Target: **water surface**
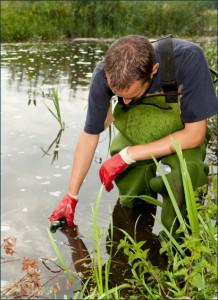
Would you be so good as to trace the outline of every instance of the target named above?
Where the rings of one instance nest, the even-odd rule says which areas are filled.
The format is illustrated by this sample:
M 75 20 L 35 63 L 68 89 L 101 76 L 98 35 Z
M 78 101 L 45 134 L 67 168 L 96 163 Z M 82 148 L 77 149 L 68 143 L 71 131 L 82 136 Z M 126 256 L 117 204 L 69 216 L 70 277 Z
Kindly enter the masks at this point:
M 2 175 L 1 179 L 2 189 L 1 193 L 2 205 L 2 237 L 15 236 L 17 240 L 17 254 L 21 257 L 55 257 L 54 253 L 49 241 L 46 229 L 48 225 L 48 217 L 66 192 L 71 169 L 72 158 L 79 135 L 83 128 L 86 114 L 88 90 L 91 73 L 97 63 L 101 60 L 107 45 L 95 43 L 74 43 L 70 44 L 44 44 L 36 45 L 28 44 L 2 45 L 1 86 L 2 112 Z M 101 135 L 99 145 L 92 166 L 80 193 L 80 198 L 76 214 L 76 221 L 85 240 L 86 246 L 91 252 L 93 248 L 92 227 L 92 213 L 91 209 L 95 202 L 100 186 L 100 181 L 98 175 L 99 161 L 107 157 L 109 140 L 107 131 Z M 43 156 L 42 147 L 46 150 L 59 131 L 59 125 L 47 109 L 44 102 L 52 108 L 52 102 L 49 96 L 52 88 L 56 89 L 59 95 L 62 118 L 67 126 L 61 137 L 59 153 L 59 159 L 52 164 L 52 156 Z M 112 193 L 103 193 L 104 204 L 100 208 L 100 218 L 101 225 L 107 227 L 109 220 L 109 212 L 108 207 L 113 205 L 117 198 L 117 192 L 115 188 Z M 16 280 L 20 274 L 14 272 L 15 264 L 13 263 L 2 269 L 2 280 Z M 60 232 L 54 235 L 60 245 L 66 240 Z M 61 249 L 67 258 L 71 259 L 67 246 L 62 245 Z

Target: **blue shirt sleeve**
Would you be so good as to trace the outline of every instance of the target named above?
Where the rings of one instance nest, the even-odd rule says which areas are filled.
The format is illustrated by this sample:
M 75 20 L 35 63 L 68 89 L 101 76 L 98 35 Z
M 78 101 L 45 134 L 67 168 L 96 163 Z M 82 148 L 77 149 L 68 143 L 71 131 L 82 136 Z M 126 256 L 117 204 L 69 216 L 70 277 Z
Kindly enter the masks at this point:
M 199 121 L 210 117 L 217 113 L 217 100 L 210 73 L 207 63 L 202 50 L 198 45 L 192 44 L 191 47 L 186 48 L 183 53 L 178 77 L 183 89 L 182 94 L 180 101 L 181 107 L 181 112 L 182 118 L 184 123 L 189 123 Z
M 84 131 L 91 134 L 97 134 L 101 133 L 104 129 L 104 124 L 110 104 L 110 100 L 113 95 L 107 84 L 106 77 L 103 68 L 103 63 L 99 63 L 96 67 L 93 73 L 91 81 L 88 99 L 88 109 L 85 124 Z

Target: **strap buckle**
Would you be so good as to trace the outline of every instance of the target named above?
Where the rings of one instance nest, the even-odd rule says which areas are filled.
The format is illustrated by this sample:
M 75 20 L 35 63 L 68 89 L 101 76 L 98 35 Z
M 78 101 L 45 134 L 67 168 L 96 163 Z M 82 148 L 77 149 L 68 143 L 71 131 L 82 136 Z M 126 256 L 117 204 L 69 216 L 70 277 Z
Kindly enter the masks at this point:
M 163 82 L 162 86 L 165 96 L 167 104 L 168 103 L 177 103 L 178 92 L 177 89 L 177 85 L 175 81 L 170 81 L 172 82 Z

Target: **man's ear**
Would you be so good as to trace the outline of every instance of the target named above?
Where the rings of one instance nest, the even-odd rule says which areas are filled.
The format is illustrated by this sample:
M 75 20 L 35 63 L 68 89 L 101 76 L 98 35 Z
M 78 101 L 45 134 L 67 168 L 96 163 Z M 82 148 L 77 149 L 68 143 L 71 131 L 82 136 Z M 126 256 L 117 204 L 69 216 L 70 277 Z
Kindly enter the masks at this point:
M 159 68 L 159 63 L 157 63 L 153 65 L 151 75 L 155 75 L 157 72 Z

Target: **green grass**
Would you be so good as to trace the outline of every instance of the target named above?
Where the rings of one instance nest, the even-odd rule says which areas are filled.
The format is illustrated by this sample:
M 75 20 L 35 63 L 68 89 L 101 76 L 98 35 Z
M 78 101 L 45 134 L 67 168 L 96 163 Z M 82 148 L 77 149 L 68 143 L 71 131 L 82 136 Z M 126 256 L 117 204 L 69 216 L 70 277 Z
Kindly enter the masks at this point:
M 109 279 L 111 259 L 111 254 L 105 264 L 101 256 L 101 248 L 104 243 L 102 239 L 103 235 L 103 231 L 98 224 L 98 218 L 100 202 L 102 197 L 102 186 L 99 192 L 93 212 L 93 236 L 95 243 L 95 250 L 92 260 L 92 276 L 87 281 L 81 291 L 73 295 L 73 299 L 99 299 L 140 299 L 140 297 L 148 299 L 181 299 L 185 298 L 192 299 L 209 299 L 216 298 L 217 286 L 216 282 L 217 274 L 216 262 L 217 252 L 217 244 L 216 240 L 217 226 L 215 223 L 217 207 L 216 199 L 217 187 L 215 180 L 214 174 L 212 174 L 212 182 L 208 192 L 204 197 L 204 203 L 197 201 L 202 189 L 194 192 L 180 146 L 174 143 L 179 160 L 182 176 L 186 202 L 188 223 L 182 216 L 180 212 L 170 186 L 158 162 L 154 158 L 158 170 L 164 182 L 175 210 L 176 214 L 181 226 L 178 230 L 185 236 L 178 241 L 175 239 L 171 232 L 166 229 L 162 223 L 158 220 L 160 226 L 163 231 L 161 235 L 161 246 L 160 253 L 165 254 L 168 258 L 168 265 L 165 270 L 153 265 L 148 258 L 148 249 L 144 250 L 143 247 L 146 241 L 137 242 L 125 231 L 121 230 L 124 234 L 124 238 L 120 240 L 117 251 L 121 251 L 128 257 L 128 266 L 131 270 L 132 276 L 121 284 L 109 289 Z M 50 238 L 61 265 L 66 270 L 67 268 L 60 253 L 53 241 L 50 233 Z M 90 280 L 94 283 L 94 287 L 89 292 L 86 288 Z M 120 292 L 128 287 L 128 296 L 121 296 Z
M 102 240 L 103 234 L 103 230 L 99 227 L 98 222 L 99 208 L 102 197 L 103 185 L 102 185 L 98 194 L 95 205 L 93 209 L 93 235 L 95 243 L 95 251 L 93 257 L 92 268 L 93 266 L 92 272 L 93 276 L 92 279 L 96 288 L 92 292 L 92 293 L 83 299 L 107 299 L 112 296 L 112 299 L 117 299 L 113 297 L 115 297 L 119 294 L 119 290 L 128 287 L 128 284 L 123 284 L 115 287 L 109 290 L 109 279 L 111 260 L 111 252 L 105 264 L 102 260 L 101 254 L 102 246 L 105 242 Z M 113 224 L 111 219 L 110 225 L 112 229 Z
M 51 230 L 47 230 L 49 239 L 52 246 L 56 255 L 57 255 L 58 261 L 60 265 L 63 269 L 67 276 L 70 282 L 73 283 L 74 276 L 72 272 L 70 271 L 64 258 L 62 254 L 53 237 L 51 232 L 49 231 Z
M 191 35 L 203 36 L 216 35 L 216 9 L 207 1 L 102 1 L 87 0 L 89 1 L 3 1 L 1 5 L 1 34 L 2 42 L 43 41 L 50 41 L 68 39 L 79 37 L 95 37 L 99 38 L 116 37 L 129 34 L 141 34 L 150 37 L 157 37 L 171 33 L 177 36 L 193 36 Z
M 165 270 L 161 270 L 150 263 L 147 259 L 147 253 L 142 248 L 142 242 L 137 243 L 125 232 L 125 238 L 120 242 L 119 249 L 124 251 L 128 257 L 128 261 L 132 271 L 132 276 L 130 282 L 134 288 L 138 290 L 138 296 L 142 295 L 147 298 L 152 299 L 161 299 L 165 297 L 176 299 L 189 297 L 191 299 L 211 299 L 216 297 L 217 287 L 216 283 L 217 273 L 216 263 L 217 251 L 216 237 L 217 227 L 215 224 L 217 204 L 208 195 L 204 198 L 205 202 L 203 205 L 198 203 L 197 194 L 193 189 L 187 169 L 186 163 L 182 154 L 181 148 L 175 144 L 176 151 L 179 159 L 182 176 L 187 208 L 187 212 L 189 224 L 183 219 L 177 206 L 175 198 L 167 181 L 165 176 L 162 172 L 159 163 L 155 160 L 158 169 L 164 182 L 175 210 L 177 217 L 180 222 L 180 233 L 184 233 L 184 238 L 179 242 L 175 240 L 173 235 L 159 222 L 165 234 L 162 238 L 161 249 L 161 253 L 167 254 L 168 258 L 168 268 Z M 217 192 L 216 188 L 212 185 L 211 189 L 214 193 L 214 198 Z M 187 231 L 190 226 L 191 231 Z

